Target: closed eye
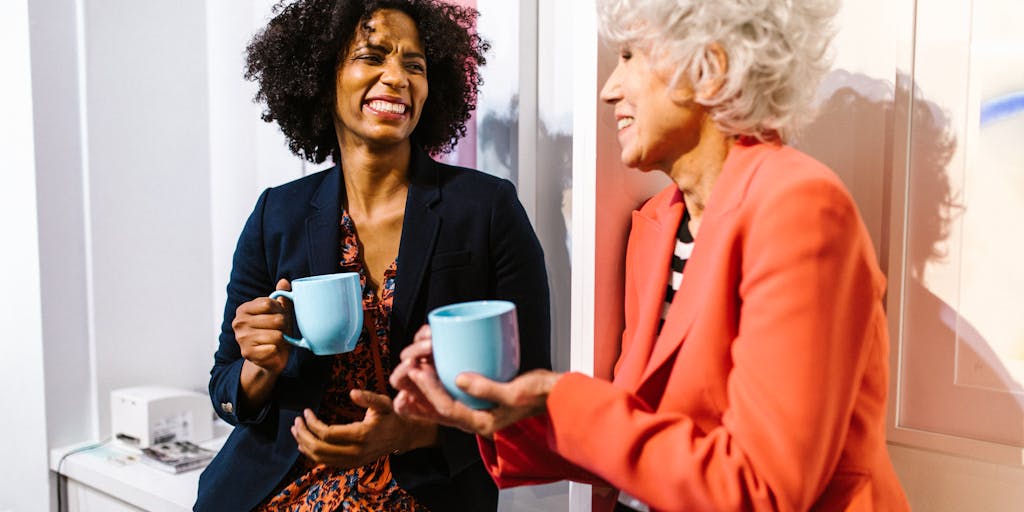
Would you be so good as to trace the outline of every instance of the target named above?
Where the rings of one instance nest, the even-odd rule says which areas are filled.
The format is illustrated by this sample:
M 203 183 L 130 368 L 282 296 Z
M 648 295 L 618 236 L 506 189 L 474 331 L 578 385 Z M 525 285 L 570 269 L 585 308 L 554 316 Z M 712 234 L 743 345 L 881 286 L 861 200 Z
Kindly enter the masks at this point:
M 384 60 L 383 56 L 372 54 L 364 54 L 356 56 L 356 60 L 360 60 L 366 62 L 374 64 L 383 64 Z
M 632 56 L 632 51 L 630 47 L 625 44 L 619 47 L 619 59 L 623 61 L 627 61 L 631 59 L 633 55 Z

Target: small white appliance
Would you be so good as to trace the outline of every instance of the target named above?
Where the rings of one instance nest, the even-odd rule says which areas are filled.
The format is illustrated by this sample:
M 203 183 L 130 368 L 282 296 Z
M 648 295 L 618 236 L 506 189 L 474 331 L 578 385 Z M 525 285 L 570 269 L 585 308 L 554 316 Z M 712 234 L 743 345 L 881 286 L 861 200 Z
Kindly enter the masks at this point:
M 113 437 L 128 447 L 140 449 L 163 443 L 178 441 L 202 442 L 213 438 L 213 409 L 209 398 L 206 394 L 169 387 L 153 386 L 140 386 L 113 390 L 111 394 L 111 428 Z

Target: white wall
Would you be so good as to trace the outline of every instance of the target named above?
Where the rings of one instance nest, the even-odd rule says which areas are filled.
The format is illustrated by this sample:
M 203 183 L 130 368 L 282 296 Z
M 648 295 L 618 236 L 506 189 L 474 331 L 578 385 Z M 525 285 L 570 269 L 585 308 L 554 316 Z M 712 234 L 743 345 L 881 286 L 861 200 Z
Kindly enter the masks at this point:
M 898 445 L 890 444 L 889 453 L 910 502 L 914 510 L 932 512 L 1017 512 L 1024 506 L 1024 468 L 990 463 L 965 457 Z
M 261 189 L 301 176 L 306 166 L 288 152 L 278 129 L 259 120 L 260 107 L 252 102 L 254 87 L 243 79 L 244 46 L 270 13 L 271 0 L 159 2 L 84 2 L 73 0 L 40 0 L 32 4 L 38 153 L 44 306 L 48 372 L 54 392 L 49 393 L 47 405 L 73 421 L 54 421 L 50 429 L 52 447 L 109 435 L 109 391 L 119 387 L 155 383 L 204 391 L 220 323 L 230 262 L 238 234 Z
M 19 471 L 0 485 L 18 484 L 18 491 L 0 492 L 0 509 L 5 511 L 7 496 L 28 498 L 27 504 L 10 503 L 17 510 L 38 510 L 52 494 L 46 465 L 48 449 L 109 436 L 109 390 L 122 386 L 156 384 L 203 390 L 207 381 L 235 239 L 261 188 L 301 176 L 305 166 L 289 154 L 277 129 L 260 121 L 251 86 L 241 76 L 244 45 L 270 12 L 271 0 L 191 1 L 174 3 L 38 0 L 4 9 L 2 55 L 13 76 L 4 83 L 5 134 L 4 139 L 4 237 L 20 252 L 4 254 L 5 268 L 17 270 L 13 287 L 24 291 L 15 307 L 2 308 L 17 318 L 11 338 L 23 340 L 3 363 L 3 410 L 17 411 L 18 421 L 1 423 L 0 432 L 20 441 L 2 471 Z M 29 476 L 40 463 L 39 479 Z
M 96 436 L 98 426 L 95 408 L 95 382 L 92 377 L 91 310 L 89 237 L 84 188 L 84 111 L 81 101 L 84 84 L 80 76 L 79 11 L 76 0 L 37 0 L 30 4 L 35 150 L 43 320 L 43 330 L 48 417 L 52 418 L 47 433 L 51 446 L 61 446 Z
M 212 357 L 210 349 L 211 273 L 209 115 L 207 92 L 205 2 L 198 0 L 178 2 L 86 2 L 84 14 L 86 140 L 88 145 L 86 214 L 90 220 L 92 292 L 96 391 L 100 436 L 109 435 L 109 392 L 115 388 L 153 383 L 204 390 Z
M 29 20 L 27 2 L 18 0 L 6 4 L 0 20 L 0 68 L 5 70 L 3 83 L 0 87 L 0 112 L 4 112 L 4 122 L 0 124 L 0 166 L 3 184 L 0 188 L 0 234 L 4 241 L 4 249 L 0 253 L 0 268 L 6 269 L 4 281 L 7 290 L 0 299 L 0 321 L 5 327 L 4 353 L 0 361 L 0 407 L 4 411 L 4 420 L 0 422 L 0 437 L 4 443 L 0 476 L 0 510 L 24 511 L 47 510 L 49 505 L 46 435 L 45 384 L 43 376 L 42 318 L 38 231 L 36 215 L 36 179 L 32 132 L 32 87 L 29 45 Z
M 14 78 L 3 85 L 17 90 L 3 95 L 5 118 L 9 101 L 16 108 L 3 126 L 18 137 L 4 135 L 4 234 L 11 244 L 27 250 L 3 256 L 26 261 L 5 261 L 20 280 L 34 280 L 35 289 L 20 281 L 11 285 L 24 291 L 15 307 L 2 308 L 18 317 L 12 339 L 22 339 L 12 357 L 3 357 L 4 410 L 17 411 L 19 421 L 0 424 L 6 439 L 18 439 L 16 455 L 3 465 L 4 472 L 18 470 L 18 477 L 3 478 L 4 485 L 18 483 L 18 489 L 0 495 L 31 500 L 14 510 L 38 510 L 48 494 L 47 449 L 109 436 L 109 391 L 126 385 L 157 384 L 204 390 L 223 304 L 223 290 L 236 236 L 261 187 L 301 176 L 303 165 L 293 158 L 281 166 L 284 145 L 279 133 L 259 120 L 259 108 L 251 103 L 252 91 L 242 77 L 241 60 L 245 43 L 269 12 L 270 1 L 207 2 L 199 0 L 175 3 L 38 0 L 5 9 L 3 57 Z M 207 40 L 207 8 L 216 16 L 209 26 L 212 42 Z M 40 479 L 24 480 L 41 463 Z M 20 230 L 8 235 L 7 220 Z M 209 108 L 210 97 L 217 101 L 216 113 Z

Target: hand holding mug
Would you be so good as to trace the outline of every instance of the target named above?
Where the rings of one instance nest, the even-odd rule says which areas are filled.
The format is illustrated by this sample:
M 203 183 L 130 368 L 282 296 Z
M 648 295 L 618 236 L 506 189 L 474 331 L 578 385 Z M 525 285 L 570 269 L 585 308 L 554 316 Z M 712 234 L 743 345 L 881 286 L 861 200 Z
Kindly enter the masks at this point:
M 520 352 L 516 308 L 512 302 L 497 300 L 483 300 L 453 304 L 434 309 L 427 315 L 432 335 L 433 362 L 438 375 L 445 388 L 454 398 L 475 409 L 484 409 L 495 406 L 490 402 L 466 394 L 454 382 L 462 372 L 474 372 L 495 381 L 506 382 L 517 374 L 519 367 Z
M 399 392 L 393 402 L 395 411 L 400 415 L 450 426 L 488 438 L 495 432 L 515 422 L 544 412 L 548 395 L 561 374 L 546 370 L 533 370 L 517 377 L 508 382 L 497 382 L 475 373 L 461 373 L 455 380 L 459 389 L 467 395 L 494 405 L 491 409 L 480 410 L 472 408 L 452 397 L 438 377 L 433 364 L 433 352 L 430 326 L 423 326 L 416 334 L 413 343 L 402 352 L 400 363 L 392 374 L 390 382 Z
M 272 299 L 265 297 L 259 297 L 238 306 L 232 326 L 243 358 L 275 375 L 283 371 L 291 352 L 291 346 L 284 340 L 283 333 L 291 331 L 293 317 L 290 303 L 283 299 Z M 277 282 L 276 290 L 291 290 L 289 280 L 282 279 Z

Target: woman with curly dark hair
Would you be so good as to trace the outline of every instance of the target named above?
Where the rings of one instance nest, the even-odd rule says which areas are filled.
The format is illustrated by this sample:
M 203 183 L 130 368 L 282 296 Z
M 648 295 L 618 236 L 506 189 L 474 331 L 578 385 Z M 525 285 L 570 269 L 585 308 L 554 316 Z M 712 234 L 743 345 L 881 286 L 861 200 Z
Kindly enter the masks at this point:
M 217 414 L 236 428 L 201 477 L 195 510 L 344 510 L 349 511 L 496 510 L 497 490 L 481 464 L 474 437 L 458 430 L 396 416 L 386 378 L 430 309 L 449 303 L 481 299 L 505 299 L 516 303 L 519 311 L 523 370 L 549 367 L 549 302 L 542 250 L 511 183 L 473 170 L 439 164 L 428 156 L 451 150 L 465 131 L 475 101 L 487 44 L 473 31 L 477 12 L 435 0 L 301 0 L 277 4 L 276 15 L 249 45 L 246 77 L 259 83 L 256 99 L 267 106 L 262 119 L 279 124 L 293 152 L 316 164 L 332 158 L 334 167 L 263 192 L 243 229 L 234 256 L 223 325 L 208 388 Z M 323 357 L 286 342 L 282 334 L 294 330 L 290 302 L 266 297 L 276 289 L 287 289 L 296 277 L 358 271 L 363 285 L 364 328 L 354 351 Z

